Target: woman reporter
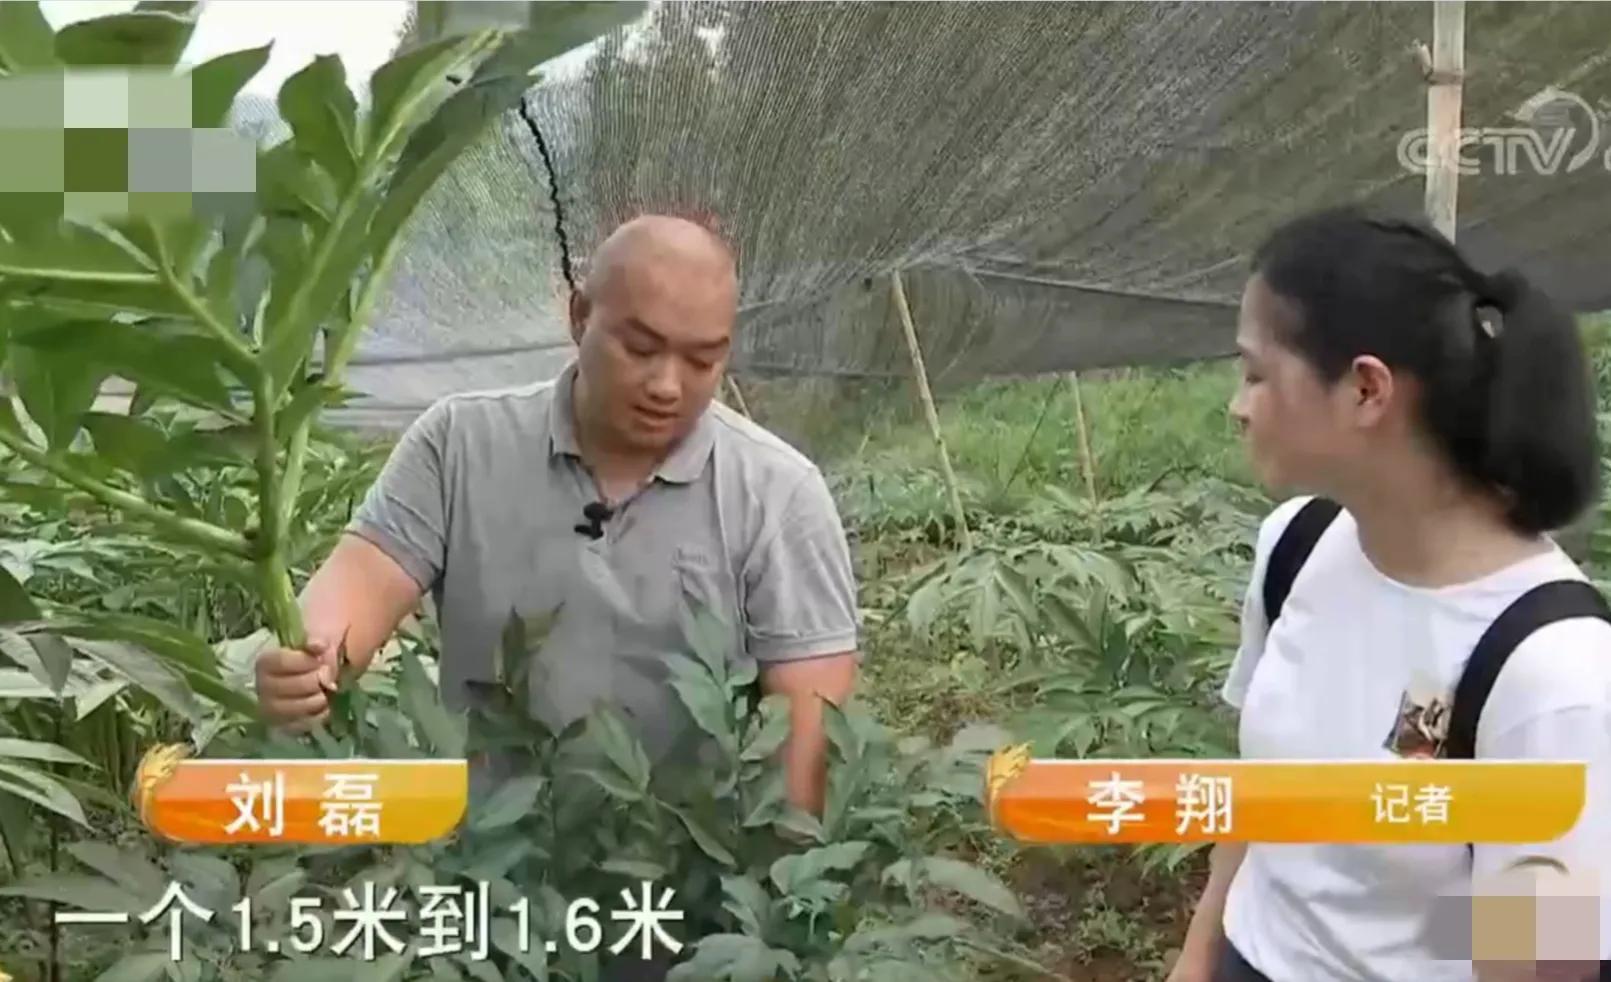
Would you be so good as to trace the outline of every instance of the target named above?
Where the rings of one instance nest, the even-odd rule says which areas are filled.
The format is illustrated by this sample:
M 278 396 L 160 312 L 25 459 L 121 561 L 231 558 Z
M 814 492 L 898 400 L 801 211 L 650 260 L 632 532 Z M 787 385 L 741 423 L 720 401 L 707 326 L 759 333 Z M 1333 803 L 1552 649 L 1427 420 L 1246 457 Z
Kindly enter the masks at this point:
M 1271 512 L 1260 528 L 1237 654 L 1223 693 L 1240 712 L 1240 749 L 1245 758 L 1364 759 L 1422 756 L 1588 760 L 1588 799 L 1575 829 L 1556 842 L 1525 845 L 1220 845 L 1171 982 L 1398 980 L 1432 982 L 1513 977 L 1473 963 L 1446 925 L 1473 884 L 1527 860 L 1589 879 L 1611 869 L 1611 622 L 1581 570 L 1547 536 L 1592 506 L 1599 487 L 1594 396 L 1577 327 L 1541 291 L 1516 274 L 1485 275 L 1429 226 L 1344 208 L 1309 215 L 1280 228 L 1257 253 L 1242 299 L 1237 336 L 1245 377 L 1231 406 L 1262 484 L 1301 493 Z M 1593 958 L 1611 957 L 1611 903 L 1601 903 L 1598 938 L 1587 937 Z

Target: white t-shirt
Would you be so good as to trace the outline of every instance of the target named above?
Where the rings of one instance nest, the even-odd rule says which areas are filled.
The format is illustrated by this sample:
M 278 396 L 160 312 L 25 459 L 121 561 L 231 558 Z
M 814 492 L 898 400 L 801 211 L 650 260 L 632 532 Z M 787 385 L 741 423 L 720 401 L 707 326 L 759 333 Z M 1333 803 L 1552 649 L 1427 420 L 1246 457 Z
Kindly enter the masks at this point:
M 1399 718 L 1403 694 L 1424 705 L 1432 698 L 1449 699 L 1471 650 L 1494 619 L 1526 590 L 1548 580 L 1585 577 L 1558 548 L 1466 584 L 1437 589 L 1417 588 L 1387 578 L 1370 563 L 1359 545 L 1356 523 L 1345 510 L 1332 522 L 1303 566 L 1268 637 L 1261 591 L 1269 552 L 1307 497 L 1286 501 L 1262 524 L 1242 619 L 1241 644 L 1224 689 L 1225 699 L 1240 710 L 1239 747 L 1246 758 L 1316 759 L 1393 757 L 1384 744 Z M 1470 982 L 1471 962 L 1446 960 L 1427 938 L 1445 898 L 1470 894 L 1474 866 L 1464 845 L 1356 845 L 1252 844 L 1231 886 L 1223 919 L 1227 936 L 1249 963 L 1276 982 Z M 1601 895 L 1611 898 L 1611 626 L 1593 617 L 1559 621 L 1538 630 L 1514 650 L 1483 708 L 1476 740 L 1478 758 L 1588 760 L 1588 799 L 1576 828 L 1556 843 L 1475 847 L 1476 873 L 1494 873 L 1522 855 L 1551 856 L 1573 871 L 1601 869 Z M 1600 958 L 1611 957 L 1611 901 L 1601 901 Z

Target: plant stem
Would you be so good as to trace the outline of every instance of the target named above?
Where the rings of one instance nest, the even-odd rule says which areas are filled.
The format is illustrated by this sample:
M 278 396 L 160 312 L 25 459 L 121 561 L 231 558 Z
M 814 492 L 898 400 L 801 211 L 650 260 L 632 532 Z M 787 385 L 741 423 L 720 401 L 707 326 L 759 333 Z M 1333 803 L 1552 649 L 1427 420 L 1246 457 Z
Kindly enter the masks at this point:
M 265 374 L 258 379 L 254 392 L 254 415 L 258 437 L 256 469 L 258 474 L 261 524 L 255 560 L 267 624 L 283 646 L 299 648 L 306 644 L 305 629 L 285 564 L 286 534 L 285 508 L 281 502 L 281 487 L 278 465 L 278 444 L 274 426 L 275 404 L 272 381 Z
M 0 443 L 25 461 L 50 473 L 65 482 L 89 494 L 105 504 L 154 525 L 180 541 L 212 551 L 222 551 L 236 556 L 249 557 L 253 554 L 250 545 L 245 538 L 229 530 L 201 520 L 176 515 L 155 506 L 136 495 L 108 485 L 83 473 L 71 465 L 41 451 L 19 435 L 0 427 Z
M 159 253 L 156 258 L 163 283 L 200 323 L 222 343 L 230 353 L 233 368 L 246 380 L 254 378 L 257 371 L 255 354 L 238 333 L 229 329 L 194 293 L 173 267 L 159 224 L 152 222 L 150 228 Z

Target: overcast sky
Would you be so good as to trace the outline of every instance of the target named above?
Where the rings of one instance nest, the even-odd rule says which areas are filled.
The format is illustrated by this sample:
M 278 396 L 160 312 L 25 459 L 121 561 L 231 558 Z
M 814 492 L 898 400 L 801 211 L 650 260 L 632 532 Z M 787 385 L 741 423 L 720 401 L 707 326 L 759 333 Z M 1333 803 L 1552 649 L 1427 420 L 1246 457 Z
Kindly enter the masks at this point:
M 205 4 L 182 64 L 195 64 L 228 52 L 275 42 L 267 66 L 246 86 L 246 91 L 272 98 L 286 79 L 321 54 L 338 54 L 356 88 L 387 60 L 394 48 L 409 7 L 407 0 L 213 0 Z M 135 0 L 42 0 L 40 7 L 53 26 L 132 9 Z M 586 60 L 586 47 L 554 60 L 549 69 L 567 67 Z

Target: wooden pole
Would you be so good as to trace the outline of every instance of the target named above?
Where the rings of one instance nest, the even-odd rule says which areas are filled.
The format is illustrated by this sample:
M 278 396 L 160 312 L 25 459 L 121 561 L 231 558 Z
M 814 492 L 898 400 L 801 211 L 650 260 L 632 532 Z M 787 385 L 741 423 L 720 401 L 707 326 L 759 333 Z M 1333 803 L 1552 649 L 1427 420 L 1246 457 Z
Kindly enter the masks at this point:
M 1094 505 L 1097 500 L 1094 478 L 1094 461 L 1090 445 L 1089 432 L 1085 415 L 1077 371 L 1070 371 L 1069 378 L 1072 386 L 1079 448 L 1081 453 L 1082 469 L 1089 498 Z
M 725 376 L 725 382 L 734 401 L 735 407 L 746 417 L 752 419 L 754 418 L 736 381 L 730 374 Z
M 1425 189 L 1426 212 L 1433 225 L 1453 242 L 1456 235 L 1464 63 L 1465 9 L 1463 0 L 1434 0 L 1433 44 L 1427 73 L 1428 159 Z
M 891 285 L 892 293 L 902 326 L 920 397 L 930 431 L 937 447 L 943 476 L 947 484 L 952 507 L 964 550 L 972 549 L 972 540 L 958 486 L 941 429 L 926 370 L 899 270 L 892 274 Z

